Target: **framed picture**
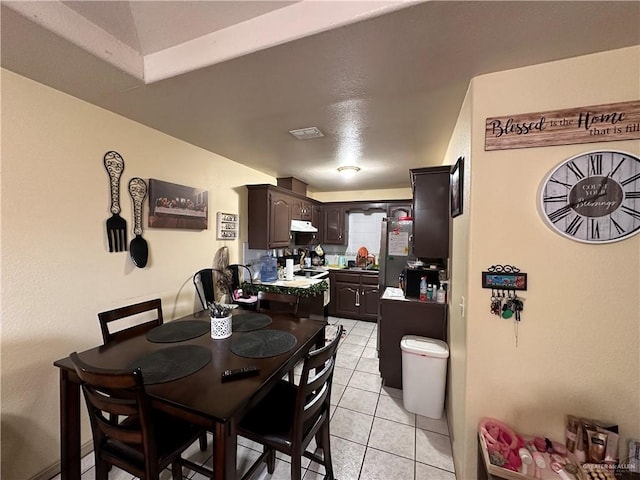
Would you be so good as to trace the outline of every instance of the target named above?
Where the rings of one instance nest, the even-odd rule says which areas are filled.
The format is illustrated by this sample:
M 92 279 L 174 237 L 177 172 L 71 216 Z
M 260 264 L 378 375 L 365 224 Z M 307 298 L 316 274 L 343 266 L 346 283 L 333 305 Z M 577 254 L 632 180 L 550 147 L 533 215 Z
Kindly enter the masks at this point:
M 459 157 L 450 173 L 450 196 L 451 218 L 455 217 L 463 213 L 463 202 L 464 162 L 464 157 Z
M 171 183 L 154 179 L 149 179 L 149 220 L 148 224 L 150 228 L 175 228 L 182 229 L 203 230 L 208 228 L 208 191 Z

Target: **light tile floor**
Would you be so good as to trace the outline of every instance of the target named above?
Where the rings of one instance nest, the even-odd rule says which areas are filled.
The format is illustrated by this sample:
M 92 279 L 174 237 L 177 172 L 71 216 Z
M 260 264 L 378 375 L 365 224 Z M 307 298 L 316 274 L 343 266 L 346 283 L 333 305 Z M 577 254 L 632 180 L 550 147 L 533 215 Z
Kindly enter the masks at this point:
M 339 346 L 332 391 L 331 445 L 335 479 L 340 480 L 456 480 L 446 417 L 436 420 L 408 412 L 403 408 L 402 390 L 382 386 L 379 374 L 376 348 L 377 326 L 373 323 L 330 317 L 328 322 L 342 324 L 347 332 Z M 244 473 L 259 455 L 261 446 L 239 437 L 237 459 L 238 473 Z M 284 480 L 290 478 L 290 464 L 287 457 L 278 455 L 275 472 L 270 476 L 262 465 L 251 480 Z M 303 459 L 303 480 L 319 480 L 324 478 L 324 467 Z M 185 453 L 190 460 L 212 466 L 212 451 L 200 452 L 197 442 Z M 94 480 L 93 453 L 82 460 L 82 480 Z M 110 480 L 132 480 L 131 475 L 114 467 L 109 476 Z M 204 480 L 203 475 L 184 469 L 184 478 L 190 480 Z M 160 478 L 169 480 L 172 474 L 166 469 Z

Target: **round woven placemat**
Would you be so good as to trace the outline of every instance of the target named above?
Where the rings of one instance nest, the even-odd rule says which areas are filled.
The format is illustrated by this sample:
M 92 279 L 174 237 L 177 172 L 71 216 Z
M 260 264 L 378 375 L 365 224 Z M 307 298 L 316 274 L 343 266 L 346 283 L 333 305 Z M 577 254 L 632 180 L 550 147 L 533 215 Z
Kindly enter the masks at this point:
M 285 353 L 295 346 L 297 342 L 296 337 L 290 333 L 277 330 L 266 329 L 268 330 L 259 330 L 247 333 L 241 336 L 233 337 L 230 348 L 233 353 L 239 356 L 250 358 L 263 358 L 275 356 Z
M 152 384 L 168 382 L 187 376 L 196 372 L 208 364 L 211 360 L 211 351 L 205 347 L 194 345 L 183 345 L 164 348 L 145 355 L 132 362 L 131 368 L 140 368 L 142 372 L 143 382 L 146 384 Z
M 248 332 L 262 328 L 272 323 L 272 319 L 268 315 L 260 313 L 245 313 L 243 314 L 234 316 L 232 320 L 232 331 L 237 332 Z
M 186 320 L 167 323 L 154 328 L 146 333 L 147 340 L 156 343 L 170 343 L 184 341 L 198 337 L 210 331 L 210 323 L 206 321 L 196 320 Z

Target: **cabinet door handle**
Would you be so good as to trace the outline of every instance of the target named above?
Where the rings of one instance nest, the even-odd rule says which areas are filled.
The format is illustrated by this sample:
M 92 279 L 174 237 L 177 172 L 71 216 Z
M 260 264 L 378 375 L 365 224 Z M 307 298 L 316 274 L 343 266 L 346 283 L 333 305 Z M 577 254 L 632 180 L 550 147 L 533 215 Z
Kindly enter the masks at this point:
M 359 290 L 356 289 L 355 294 L 356 292 L 356 301 L 355 306 L 358 307 L 360 306 L 360 294 Z

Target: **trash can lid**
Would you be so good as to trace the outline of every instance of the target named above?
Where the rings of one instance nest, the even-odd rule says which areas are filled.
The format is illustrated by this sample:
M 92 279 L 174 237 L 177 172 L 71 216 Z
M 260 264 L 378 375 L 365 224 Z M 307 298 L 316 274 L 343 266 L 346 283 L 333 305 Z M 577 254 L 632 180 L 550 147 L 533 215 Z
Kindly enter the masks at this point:
M 401 349 L 407 352 L 439 358 L 447 358 L 449 355 L 448 345 L 444 342 L 440 340 L 412 335 L 407 335 L 402 338 L 401 343 Z

